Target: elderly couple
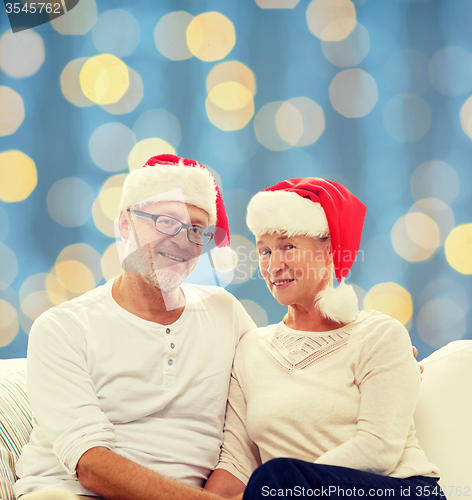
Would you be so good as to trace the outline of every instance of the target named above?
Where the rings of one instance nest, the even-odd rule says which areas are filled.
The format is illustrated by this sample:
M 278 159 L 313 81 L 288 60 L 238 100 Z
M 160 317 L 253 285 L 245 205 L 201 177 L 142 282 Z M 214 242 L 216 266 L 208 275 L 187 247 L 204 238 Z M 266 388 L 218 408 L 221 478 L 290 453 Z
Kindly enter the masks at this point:
M 159 155 L 128 176 L 123 188 L 118 227 L 125 246 L 122 275 L 106 284 L 44 313 L 34 324 L 29 339 L 27 385 L 34 416 L 33 431 L 17 465 L 16 495 L 26 500 L 81 497 L 132 500 L 177 500 L 311 496 L 359 496 L 400 498 L 407 491 L 419 498 L 444 496 L 437 484 L 439 473 L 417 444 L 413 416 L 420 383 L 420 370 L 412 355 L 409 334 L 400 323 L 376 311 L 359 311 L 354 290 L 344 282 L 358 251 L 366 207 L 341 184 L 314 177 L 286 180 L 255 195 L 248 207 L 247 222 L 256 239 L 260 270 L 273 297 L 288 309 L 281 323 L 258 329 L 238 301 L 223 288 L 183 283 L 194 269 L 205 245 L 214 238 L 217 248 L 213 257 L 230 252 L 228 223 L 221 195 L 212 175 L 199 163 L 172 155 Z M 333 271 L 340 285 L 333 288 Z

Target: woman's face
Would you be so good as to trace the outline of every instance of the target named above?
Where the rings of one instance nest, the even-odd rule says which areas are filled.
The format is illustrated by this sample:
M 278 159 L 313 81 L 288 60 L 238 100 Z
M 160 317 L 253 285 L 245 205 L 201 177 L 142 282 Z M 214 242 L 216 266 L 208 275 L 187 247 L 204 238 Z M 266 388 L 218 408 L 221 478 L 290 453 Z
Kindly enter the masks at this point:
M 259 258 L 259 264 L 262 275 L 271 293 L 281 305 L 292 306 L 299 305 L 306 308 L 312 307 L 314 299 L 319 292 L 329 285 L 332 279 L 332 260 L 330 250 L 330 245 L 325 242 L 320 244 L 312 237 L 304 236 L 289 237 L 280 232 L 275 234 L 264 234 L 256 237 L 256 241 Z

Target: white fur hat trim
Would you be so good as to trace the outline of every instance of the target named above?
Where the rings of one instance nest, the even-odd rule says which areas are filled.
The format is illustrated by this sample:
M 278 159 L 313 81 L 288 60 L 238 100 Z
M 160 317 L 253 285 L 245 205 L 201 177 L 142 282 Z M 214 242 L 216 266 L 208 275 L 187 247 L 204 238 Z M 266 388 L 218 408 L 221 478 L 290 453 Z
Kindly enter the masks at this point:
M 216 191 L 214 179 L 210 172 L 204 168 L 184 165 L 180 162 L 179 165 L 160 165 L 148 166 L 132 171 L 125 180 L 119 210 L 124 211 L 131 206 L 168 192 L 178 190 L 182 193 L 185 203 L 193 205 L 206 211 L 209 215 L 210 225 L 216 224 Z M 181 197 L 175 201 L 182 201 Z
M 253 197 L 248 205 L 246 222 L 251 231 L 256 235 L 283 232 L 289 236 L 302 235 L 317 237 L 329 233 L 328 223 L 325 212 L 320 204 L 304 198 L 293 192 L 279 191 L 261 191 Z
M 324 317 L 340 323 L 349 323 L 355 320 L 359 312 L 358 307 L 358 298 L 352 286 L 345 284 L 345 280 L 344 277 L 338 287 L 329 286 L 317 294 L 315 301 L 316 301 L 316 305 Z

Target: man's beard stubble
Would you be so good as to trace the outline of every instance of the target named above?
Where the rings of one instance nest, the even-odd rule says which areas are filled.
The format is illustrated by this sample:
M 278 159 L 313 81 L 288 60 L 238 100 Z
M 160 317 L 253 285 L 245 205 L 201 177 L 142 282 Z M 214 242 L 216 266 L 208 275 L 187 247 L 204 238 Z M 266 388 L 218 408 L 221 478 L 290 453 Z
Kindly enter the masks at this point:
M 168 292 L 180 287 L 185 280 L 192 272 L 195 268 L 198 260 L 198 256 L 189 255 L 189 252 L 181 249 L 165 248 L 164 245 L 152 247 L 150 243 L 138 248 L 127 239 L 125 245 L 126 256 L 122 263 L 123 269 L 129 272 L 139 274 L 147 284 L 158 288 L 163 292 Z M 156 257 L 160 252 L 175 254 L 186 259 L 186 269 L 182 272 L 175 270 L 173 265 L 159 268 L 156 262 Z

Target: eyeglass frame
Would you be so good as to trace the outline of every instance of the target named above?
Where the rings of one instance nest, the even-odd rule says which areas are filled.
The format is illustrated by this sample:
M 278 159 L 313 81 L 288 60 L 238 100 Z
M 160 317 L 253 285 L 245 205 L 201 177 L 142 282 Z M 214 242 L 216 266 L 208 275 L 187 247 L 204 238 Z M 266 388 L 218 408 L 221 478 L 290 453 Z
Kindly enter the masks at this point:
M 201 244 L 191 240 L 189 236 L 189 231 L 194 228 L 199 228 L 203 229 L 203 227 L 197 225 L 187 224 L 174 217 L 163 214 L 151 214 L 134 209 L 128 208 L 127 212 L 131 213 L 131 212 L 135 213 L 139 217 L 145 218 L 153 220 L 156 231 L 167 236 L 176 236 L 184 228 L 186 229 L 188 241 L 199 246 L 206 246 L 212 241 L 214 237 L 214 233 L 207 229 L 204 230 L 210 234 L 209 240 L 205 243 Z M 163 216 L 176 221 L 181 225 L 176 232 L 172 234 L 168 234 L 161 231 L 157 228 L 156 223 L 159 217 Z

